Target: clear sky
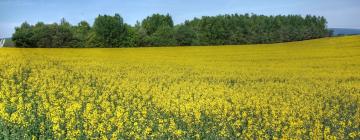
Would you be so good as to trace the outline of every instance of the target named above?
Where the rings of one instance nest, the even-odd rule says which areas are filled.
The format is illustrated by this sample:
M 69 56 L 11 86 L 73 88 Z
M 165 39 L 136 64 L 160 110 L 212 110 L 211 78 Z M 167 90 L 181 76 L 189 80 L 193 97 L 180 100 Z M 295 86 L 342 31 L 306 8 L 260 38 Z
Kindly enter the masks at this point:
M 110 14 L 119 13 L 124 19 L 126 23 L 133 24 L 138 20 L 140 20 L 154 13 L 169 13 L 173 18 L 176 23 L 180 23 L 187 19 L 191 19 L 194 17 L 200 17 L 204 15 L 211 15 L 239 13 L 239 14 L 250 13 L 269 15 L 278 15 L 297 14 L 304 15 L 308 14 L 325 16 L 327 18 L 329 27 L 346 28 L 360 28 L 360 0 L 0 0 L 0 38 L 5 37 L 10 37 L 14 31 L 15 26 L 19 26 L 24 21 L 34 24 L 39 21 L 43 21 L 47 23 L 59 22 L 62 17 L 63 17 L 73 24 L 77 24 L 80 20 L 85 20 L 91 23 L 98 14 Z

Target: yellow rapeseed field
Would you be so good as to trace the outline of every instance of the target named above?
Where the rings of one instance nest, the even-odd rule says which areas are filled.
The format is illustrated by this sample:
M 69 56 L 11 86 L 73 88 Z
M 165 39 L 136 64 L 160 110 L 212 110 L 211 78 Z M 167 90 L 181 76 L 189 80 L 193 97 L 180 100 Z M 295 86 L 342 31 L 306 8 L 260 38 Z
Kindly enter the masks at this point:
M 0 139 L 167 139 L 277 139 L 360 139 L 360 36 L 349 36 L 288 43 L 263 45 L 188 47 L 129 48 L 111 49 L 30 49 L 4 48 L 0 49 Z

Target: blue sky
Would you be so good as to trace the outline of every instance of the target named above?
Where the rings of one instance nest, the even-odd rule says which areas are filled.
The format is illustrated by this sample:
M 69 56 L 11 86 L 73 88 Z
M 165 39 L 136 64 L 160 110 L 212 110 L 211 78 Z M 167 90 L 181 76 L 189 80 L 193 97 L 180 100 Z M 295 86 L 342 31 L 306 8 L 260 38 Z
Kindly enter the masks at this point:
M 238 13 L 251 13 L 269 15 L 278 15 L 297 14 L 304 15 L 309 14 L 325 16 L 328 20 L 328 27 L 355 28 L 360 28 L 360 0 L 0 0 L 0 38 L 5 37 L 11 37 L 15 26 L 19 26 L 24 21 L 34 24 L 38 21 L 43 21 L 47 23 L 59 22 L 62 17 L 66 18 L 71 24 L 76 24 L 83 19 L 91 23 L 98 14 L 110 14 L 119 13 L 127 23 L 132 24 L 154 13 L 168 13 L 173 16 L 175 23 L 180 23 L 187 19 L 191 19 L 194 17 L 199 17 L 205 15 L 212 15 Z

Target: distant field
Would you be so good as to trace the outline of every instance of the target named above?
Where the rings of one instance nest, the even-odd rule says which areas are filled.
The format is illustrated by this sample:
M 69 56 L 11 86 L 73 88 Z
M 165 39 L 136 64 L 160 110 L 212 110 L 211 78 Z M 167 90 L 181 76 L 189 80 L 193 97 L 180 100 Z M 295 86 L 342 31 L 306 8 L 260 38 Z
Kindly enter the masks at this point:
M 360 29 L 343 28 L 331 28 L 329 29 L 333 30 L 333 34 L 336 35 L 351 35 L 360 34 Z
M 0 49 L 0 139 L 25 139 L 34 137 L 47 139 L 84 138 L 165 139 L 185 138 L 192 139 L 219 139 L 223 138 L 240 139 L 269 138 L 320 139 L 360 139 L 360 36 L 349 36 L 288 43 L 265 45 L 185 47 L 134 48 L 106 49 L 30 49 L 4 48 Z

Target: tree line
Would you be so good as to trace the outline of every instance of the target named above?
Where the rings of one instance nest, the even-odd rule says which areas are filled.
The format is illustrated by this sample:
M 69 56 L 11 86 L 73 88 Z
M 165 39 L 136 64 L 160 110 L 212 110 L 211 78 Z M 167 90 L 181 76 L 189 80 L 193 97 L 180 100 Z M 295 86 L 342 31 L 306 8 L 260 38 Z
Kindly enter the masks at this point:
M 206 45 L 231 45 L 244 44 L 267 43 L 274 43 L 296 41 L 332 36 L 332 31 L 327 29 L 327 20 L 323 17 L 308 15 L 304 17 L 299 15 L 288 15 L 268 16 L 252 14 L 247 14 L 241 15 L 237 14 L 212 16 L 205 16 L 188 20 L 181 24 L 175 25 L 171 16 L 169 15 L 154 14 L 137 23 L 133 26 L 125 23 L 123 19 L 118 13 L 113 16 L 109 15 L 99 15 L 95 20 L 92 26 L 87 21 L 82 21 L 76 25 L 72 25 L 63 18 L 60 23 L 46 24 L 41 21 L 32 26 L 26 22 L 22 23 L 20 27 L 16 27 L 12 39 L 17 47 L 34 48 L 49 48 L 70 47 L 74 48 L 97 47 L 109 47 L 113 48 L 124 47 L 168 46 L 183 46 Z

